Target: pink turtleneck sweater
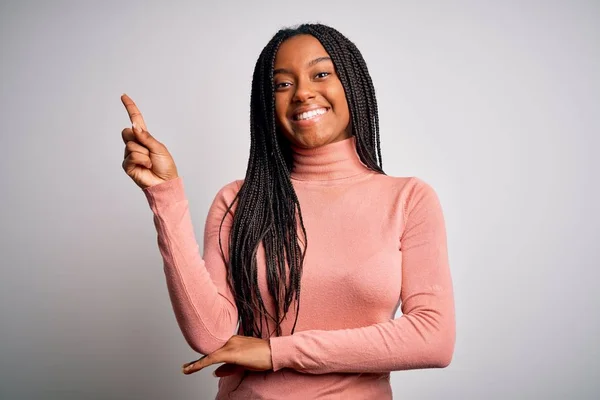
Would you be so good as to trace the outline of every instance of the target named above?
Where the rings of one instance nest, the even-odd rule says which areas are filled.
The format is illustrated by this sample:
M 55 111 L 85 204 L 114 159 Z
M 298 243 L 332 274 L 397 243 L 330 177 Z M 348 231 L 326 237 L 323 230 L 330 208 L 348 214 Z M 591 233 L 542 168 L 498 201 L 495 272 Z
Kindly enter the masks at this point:
M 372 172 L 361 162 L 355 149 L 355 136 L 344 140 L 313 149 L 294 148 L 294 167 L 291 177 L 300 203 L 308 241 L 301 282 L 300 309 L 295 333 L 289 336 L 295 317 L 295 307 L 291 308 L 282 326 L 285 337 L 270 337 L 273 371 L 251 372 L 240 384 L 241 374 L 220 378 L 217 399 L 391 399 L 390 371 L 446 367 L 452 359 L 455 340 L 455 319 L 452 283 L 448 261 L 444 218 L 436 192 L 425 181 L 412 177 L 393 177 Z M 209 210 L 204 232 L 204 248 L 201 256 L 195 236 L 182 177 L 143 190 L 153 213 L 169 293 L 178 323 L 189 345 L 200 354 L 211 353 L 223 345 L 236 332 L 238 315 L 234 299 L 227 283 L 226 267 L 219 249 L 219 223 L 244 180 L 237 180 L 225 185 L 216 195 Z M 275 312 L 266 285 L 265 271 L 259 268 L 259 282 L 262 295 L 270 312 Z M 222 245 L 226 256 L 234 206 L 225 220 L 221 234 Z M 258 253 L 258 266 L 264 266 L 264 250 L 261 246 Z M 393 319 L 399 306 L 403 316 Z

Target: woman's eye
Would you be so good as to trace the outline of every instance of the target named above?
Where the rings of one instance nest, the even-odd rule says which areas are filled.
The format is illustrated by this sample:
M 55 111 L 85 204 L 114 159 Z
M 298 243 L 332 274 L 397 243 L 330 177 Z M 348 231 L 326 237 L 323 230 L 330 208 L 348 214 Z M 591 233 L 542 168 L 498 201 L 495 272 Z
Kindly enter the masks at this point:
M 328 72 L 321 72 L 317 74 L 316 77 L 321 78 L 323 78 L 331 74 Z
M 282 82 L 280 83 L 275 83 L 275 89 L 279 89 L 289 87 L 285 85 L 290 85 L 290 83 L 288 82 Z

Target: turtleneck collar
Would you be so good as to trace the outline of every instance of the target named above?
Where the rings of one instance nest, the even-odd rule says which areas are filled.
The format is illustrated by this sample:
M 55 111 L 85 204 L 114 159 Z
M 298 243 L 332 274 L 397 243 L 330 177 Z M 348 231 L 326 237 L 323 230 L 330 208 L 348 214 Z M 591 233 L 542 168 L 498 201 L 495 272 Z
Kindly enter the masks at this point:
M 291 146 L 294 164 L 291 174 L 291 178 L 295 180 L 308 181 L 329 181 L 348 178 L 367 173 L 372 172 L 366 165 L 362 163 L 356 150 L 356 137 L 352 136 L 345 139 L 314 148 L 309 149 L 301 148 L 292 144 Z

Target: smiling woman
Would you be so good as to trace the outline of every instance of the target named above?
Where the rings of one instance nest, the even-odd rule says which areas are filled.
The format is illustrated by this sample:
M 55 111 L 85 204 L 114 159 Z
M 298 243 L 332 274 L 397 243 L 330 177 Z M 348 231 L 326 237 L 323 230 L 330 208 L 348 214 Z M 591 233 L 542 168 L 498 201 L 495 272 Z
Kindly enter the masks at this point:
M 204 233 L 204 256 L 199 254 L 183 182 L 167 149 L 149 134 L 140 113 L 131 99 L 122 97 L 134 127 L 122 130 L 126 147 L 123 168 L 143 190 L 153 212 L 169 293 L 179 325 L 191 348 L 206 356 L 184 366 L 184 374 L 194 373 L 212 364 L 225 363 L 216 370 L 220 377 L 217 399 L 391 399 L 390 371 L 447 367 L 452 358 L 455 340 L 454 299 L 446 246 L 446 232 L 441 205 L 433 188 L 417 177 L 388 177 L 382 168 L 375 90 L 365 62 L 355 45 L 334 28 L 317 24 L 307 24 L 279 31 L 262 50 L 254 70 L 251 98 L 250 155 L 245 178 L 225 184 L 216 195 L 209 210 Z M 403 316 L 393 319 L 400 304 Z
M 285 137 L 294 145 L 305 148 L 313 148 L 351 137 L 351 128 L 349 124 L 349 110 L 343 87 L 334 67 L 333 61 L 319 41 L 311 35 L 299 35 L 289 39 L 282 43 L 276 55 L 274 70 L 276 116 L 278 125 Z

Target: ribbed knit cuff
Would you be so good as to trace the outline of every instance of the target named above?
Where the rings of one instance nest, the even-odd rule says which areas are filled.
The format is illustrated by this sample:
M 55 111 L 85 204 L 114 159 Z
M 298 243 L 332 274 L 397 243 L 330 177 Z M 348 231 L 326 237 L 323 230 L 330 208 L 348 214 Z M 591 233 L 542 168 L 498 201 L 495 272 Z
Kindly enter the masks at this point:
M 296 354 L 293 335 L 285 335 L 287 336 L 273 337 L 269 338 L 271 350 L 271 354 L 273 367 L 273 371 L 277 371 L 283 368 L 294 368 L 294 361 Z
M 169 206 L 171 204 L 186 200 L 185 190 L 182 177 L 178 175 L 178 177 L 156 185 L 145 188 L 143 191 L 153 211 Z

